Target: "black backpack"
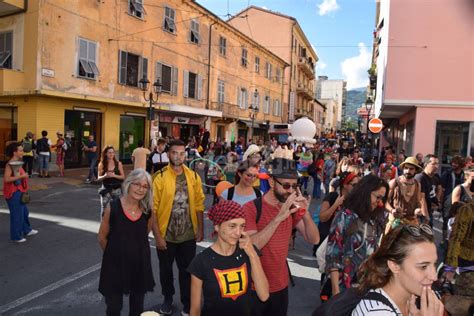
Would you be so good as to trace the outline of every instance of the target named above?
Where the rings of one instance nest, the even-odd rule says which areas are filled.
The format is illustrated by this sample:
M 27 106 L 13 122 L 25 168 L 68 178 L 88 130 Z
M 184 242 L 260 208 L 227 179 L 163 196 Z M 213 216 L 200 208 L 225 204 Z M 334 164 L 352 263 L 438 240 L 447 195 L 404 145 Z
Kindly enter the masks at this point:
M 50 152 L 50 147 L 48 143 L 48 139 L 46 138 L 42 138 L 38 140 L 37 139 L 37 144 L 36 149 L 38 153 L 41 152 Z
M 355 288 L 351 288 L 330 298 L 327 302 L 320 305 L 312 314 L 312 316 L 351 316 L 353 311 L 357 306 L 362 299 L 365 299 L 378 301 L 388 306 L 396 315 L 396 309 L 391 303 L 388 298 L 381 294 L 376 292 L 368 292 L 363 295 L 359 294 Z
M 258 223 L 261 214 L 262 204 L 261 197 L 262 199 L 262 194 L 260 190 L 254 187 L 254 189 L 253 187 L 256 197 L 256 198 L 254 201 L 257 211 L 257 217 L 256 222 Z M 227 200 L 232 200 L 234 195 L 235 190 L 235 186 L 233 186 L 228 189 Z M 255 201 L 260 200 L 257 202 Z
M 318 168 L 316 167 L 316 163 L 314 162 L 309 165 L 308 164 L 307 171 L 308 175 L 314 177 L 317 175 Z

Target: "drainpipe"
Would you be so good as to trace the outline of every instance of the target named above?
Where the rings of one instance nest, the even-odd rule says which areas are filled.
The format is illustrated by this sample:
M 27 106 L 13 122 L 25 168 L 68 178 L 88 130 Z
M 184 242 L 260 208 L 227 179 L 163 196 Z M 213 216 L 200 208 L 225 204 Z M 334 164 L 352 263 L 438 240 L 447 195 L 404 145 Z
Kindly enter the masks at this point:
M 209 29 L 208 51 L 208 77 L 207 96 L 206 109 L 210 109 L 210 94 L 211 74 L 211 58 L 212 38 L 212 26 L 216 24 L 217 22 L 218 21 L 214 21 L 214 22 L 210 24 Z
M 288 88 L 289 86 L 288 103 L 288 122 L 286 123 L 290 123 L 290 116 L 291 96 L 291 91 L 292 87 L 291 83 L 293 76 L 293 60 L 294 40 L 294 29 L 296 21 L 292 25 L 292 29 L 291 44 L 290 63 L 290 70 L 289 83 Z

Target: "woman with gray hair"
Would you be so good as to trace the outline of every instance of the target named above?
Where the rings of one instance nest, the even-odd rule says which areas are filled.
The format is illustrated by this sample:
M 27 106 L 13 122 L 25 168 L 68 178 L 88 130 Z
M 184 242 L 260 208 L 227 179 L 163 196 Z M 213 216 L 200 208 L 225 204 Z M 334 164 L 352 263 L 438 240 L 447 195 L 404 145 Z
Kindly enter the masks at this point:
M 123 197 L 111 201 L 109 207 L 105 208 L 98 235 L 99 244 L 104 252 L 100 276 L 99 292 L 104 295 L 107 308 L 106 315 L 120 315 L 123 304 L 123 295 L 129 295 L 130 315 L 139 315 L 143 312 L 145 292 L 153 291 L 155 284 L 152 271 L 148 235 L 151 230 L 153 220 L 151 209 L 152 196 L 150 175 L 143 169 L 136 169 L 129 174 L 122 184 Z

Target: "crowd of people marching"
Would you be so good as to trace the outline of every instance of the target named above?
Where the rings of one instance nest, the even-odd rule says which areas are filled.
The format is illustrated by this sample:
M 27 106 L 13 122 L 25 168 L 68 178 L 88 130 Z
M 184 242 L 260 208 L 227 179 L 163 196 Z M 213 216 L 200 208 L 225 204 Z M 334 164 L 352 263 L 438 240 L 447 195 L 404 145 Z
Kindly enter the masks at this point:
M 105 146 L 100 155 L 97 176 L 91 168 L 90 179 L 100 183 L 101 211 L 99 242 L 104 252 L 98 291 L 105 297 L 107 315 L 119 315 L 123 305 L 123 295 L 129 295 L 130 315 L 140 315 L 144 309 L 144 295 L 155 288 L 148 233 L 154 234 L 159 265 L 159 281 L 164 299 L 159 308 L 161 314 L 172 314 L 175 292 L 173 263 L 177 265 L 182 315 L 287 315 L 289 302 L 288 291 L 291 275 L 287 257 L 296 235 L 300 235 L 313 249 L 321 275 L 320 292 L 314 295 L 322 300 L 312 315 L 474 315 L 474 309 L 474 167 L 471 157 L 454 156 L 450 158 L 451 167 L 441 172 L 438 157 L 431 154 L 406 157 L 403 151 L 396 154 L 391 147 L 386 147 L 379 153 L 346 135 L 330 139 L 322 139 L 313 145 L 281 143 L 274 139 L 266 143 L 261 141 L 243 146 L 241 141 L 229 144 L 192 138 L 186 143 L 176 139 L 158 139 L 153 149 L 144 148 L 142 141 L 132 155 L 134 170 L 126 176 L 112 146 Z M 17 241 L 36 232 L 29 225 L 27 207 L 21 202 L 28 176 L 23 170 L 15 176 L 7 163 L 4 180 L 4 194 L 12 214 L 11 239 Z M 196 256 L 197 243 L 204 238 L 204 211 L 213 225 L 213 244 Z M 24 143 L 9 145 L 12 161 L 25 158 Z M 436 221 L 442 222 L 442 238 L 435 239 Z M 206 210 L 205 194 L 213 194 L 213 205 Z M 85 147 L 96 152 L 98 145 Z

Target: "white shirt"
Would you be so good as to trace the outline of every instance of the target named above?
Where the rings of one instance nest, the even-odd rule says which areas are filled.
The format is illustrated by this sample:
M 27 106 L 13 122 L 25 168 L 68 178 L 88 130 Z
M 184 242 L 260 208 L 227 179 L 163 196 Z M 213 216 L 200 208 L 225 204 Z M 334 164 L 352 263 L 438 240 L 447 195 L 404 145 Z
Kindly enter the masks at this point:
M 395 302 L 393 301 L 383 289 L 379 288 L 374 290 L 370 290 L 369 292 L 376 292 L 381 294 L 386 297 L 395 308 L 396 310 L 396 314 L 392 309 L 392 308 L 379 301 L 366 299 L 362 299 L 356 307 L 352 312 L 352 316 L 402 316 L 402 314 Z

